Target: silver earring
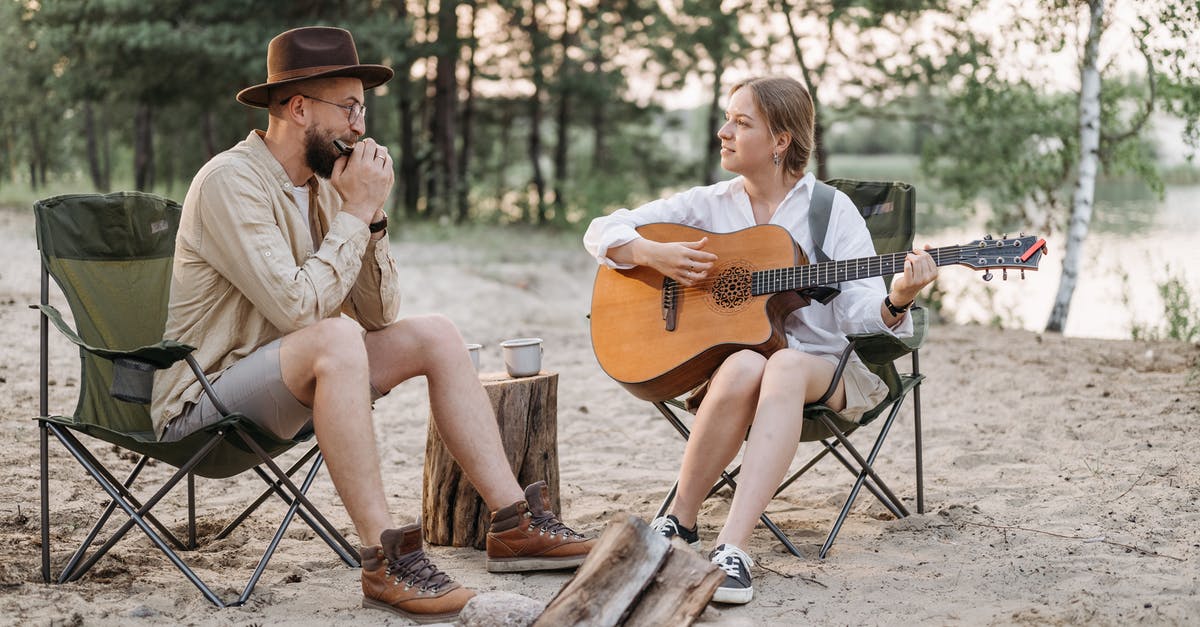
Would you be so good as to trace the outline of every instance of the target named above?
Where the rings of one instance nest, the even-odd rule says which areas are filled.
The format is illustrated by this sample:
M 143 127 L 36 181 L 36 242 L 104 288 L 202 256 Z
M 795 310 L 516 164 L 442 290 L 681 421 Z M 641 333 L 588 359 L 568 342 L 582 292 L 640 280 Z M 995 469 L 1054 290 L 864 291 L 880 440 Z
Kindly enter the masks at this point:
M 776 153 L 773 153 L 773 162 L 775 166 L 779 166 L 781 164 L 781 160 L 780 156 L 778 152 L 774 152 Z

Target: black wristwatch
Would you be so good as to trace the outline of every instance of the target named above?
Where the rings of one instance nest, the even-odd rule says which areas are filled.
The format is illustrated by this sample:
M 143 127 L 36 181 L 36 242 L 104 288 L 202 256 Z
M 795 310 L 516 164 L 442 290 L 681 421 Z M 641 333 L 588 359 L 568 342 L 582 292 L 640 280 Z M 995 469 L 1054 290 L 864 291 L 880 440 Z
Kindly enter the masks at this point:
M 382 231 L 386 229 L 388 225 L 388 221 L 387 216 L 383 216 L 379 221 L 373 222 L 369 224 L 369 231 L 372 233 L 376 233 Z
M 890 300 L 890 292 L 885 298 L 884 303 L 889 312 L 895 317 L 897 317 L 906 312 L 911 308 L 915 301 L 911 301 L 903 306 L 897 306 Z

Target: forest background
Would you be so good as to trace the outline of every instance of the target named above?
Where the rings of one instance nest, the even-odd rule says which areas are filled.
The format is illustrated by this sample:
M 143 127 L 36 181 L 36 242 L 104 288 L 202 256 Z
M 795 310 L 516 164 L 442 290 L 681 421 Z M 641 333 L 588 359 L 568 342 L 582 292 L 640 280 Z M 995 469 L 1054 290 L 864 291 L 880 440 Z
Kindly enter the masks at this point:
M 401 232 L 468 224 L 515 224 L 574 235 L 594 216 L 728 176 L 719 169 L 715 130 L 722 118 L 725 92 L 736 79 L 767 73 L 791 75 L 806 82 L 818 107 L 817 149 L 810 167 L 820 179 L 838 176 L 907 180 L 920 189 L 922 229 L 963 224 L 1002 231 L 1031 230 L 1064 240 L 1066 255 L 1047 330 L 1062 331 L 1091 224 L 1118 229 L 1149 220 L 1175 185 L 1174 212 L 1194 224 L 1200 173 L 1190 161 L 1200 139 L 1200 2 L 1116 0 L 824 0 L 493 0 L 264 1 L 0 0 L 0 206 L 20 207 L 55 193 L 140 189 L 181 199 L 194 172 L 208 159 L 266 123 L 266 113 L 237 104 L 234 93 L 264 79 L 266 42 L 287 28 L 324 23 L 353 31 L 362 61 L 395 67 L 396 79 L 367 95 L 369 135 L 392 148 L 398 173 L 389 209 Z M 1200 340 L 1200 315 L 1193 295 L 1199 258 L 1191 254 L 1153 277 L 1162 316 L 1128 326 L 1132 336 Z M 934 308 L 955 298 L 937 290 L 927 296 Z M 1105 203 L 1108 196 L 1131 196 L 1139 203 Z

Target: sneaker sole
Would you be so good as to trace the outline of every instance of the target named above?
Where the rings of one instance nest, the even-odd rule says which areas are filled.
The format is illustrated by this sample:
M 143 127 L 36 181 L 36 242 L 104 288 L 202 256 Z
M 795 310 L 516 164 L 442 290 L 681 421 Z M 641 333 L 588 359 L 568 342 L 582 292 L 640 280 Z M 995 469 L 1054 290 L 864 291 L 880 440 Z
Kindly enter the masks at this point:
M 486 564 L 486 571 L 494 573 L 523 572 L 527 571 L 568 569 L 577 567 L 585 561 L 586 555 L 556 558 L 488 558 Z
M 714 594 L 712 600 L 714 602 L 729 604 L 745 604 L 752 600 L 753 596 L 753 587 L 741 589 L 718 588 Z
M 363 598 L 362 607 L 365 608 L 389 611 L 419 624 L 428 624 L 446 622 L 455 620 L 460 615 L 459 611 L 448 612 L 437 614 L 417 614 L 400 609 L 386 603 L 367 598 Z

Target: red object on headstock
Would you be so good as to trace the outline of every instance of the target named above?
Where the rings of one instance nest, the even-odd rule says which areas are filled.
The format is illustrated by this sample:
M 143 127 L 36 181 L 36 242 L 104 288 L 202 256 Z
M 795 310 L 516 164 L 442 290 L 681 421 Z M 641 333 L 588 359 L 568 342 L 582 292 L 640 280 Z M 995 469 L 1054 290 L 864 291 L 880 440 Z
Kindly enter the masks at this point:
M 1046 246 L 1046 242 L 1044 238 L 1039 238 L 1035 244 L 1028 249 L 1020 258 L 1021 261 L 1027 261 L 1029 257 L 1039 250 Z

